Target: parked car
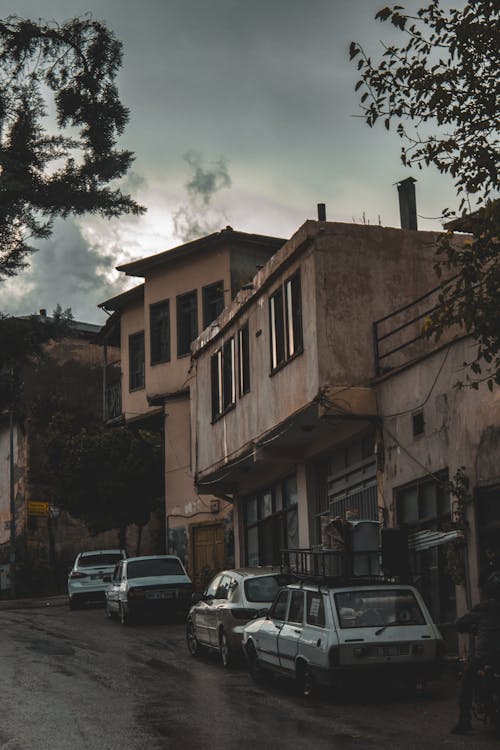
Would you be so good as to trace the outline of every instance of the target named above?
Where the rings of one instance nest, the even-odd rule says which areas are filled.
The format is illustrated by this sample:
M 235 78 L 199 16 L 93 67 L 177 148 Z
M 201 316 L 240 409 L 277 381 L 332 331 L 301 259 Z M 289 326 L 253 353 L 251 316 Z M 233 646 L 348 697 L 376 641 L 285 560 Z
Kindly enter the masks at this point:
M 69 607 L 73 610 L 87 601 L 103 600 L 107 585 L 102 578 L 110 574 L 119 560 L 125 559 L 126 555 L 125 550 L 115 549 L 85 551 L 78 554 L 68 577 L 68 587 Z
M 117 616 L 123 625 L 129 624 L 142 614 L 159 614 L 186 615 L 190 605 L 193 588 L 192 583 L 180 559 L 172 555 L 157 555 L 127 558 L 116 565 L 112 575 L 107 577 L 106 602 L 106 613 L 109 618 Z
M 304 583 L 287 586 L 279 592 L 267 616 L 250 622 L 244 629 L 243 645 L 252 677 L 257 680 L 272 672 L 295 678 L 302 694 L 310 696 L 316 685 L 340 686 L 347 680 L 364 680 L 372 675 L 387 681 L 396 679 L 410 686 L 437 676 L 444 652 L 443 640 L 418 591 L 411 586 L 387 584 L 360 586 L 338 586 Z
M 229 666 L 235 654 L 241 654 L 241 647 L 243 628 L 248 621 L 268 610 L 283 582 L 278 569 L 272 568 L 256 567 L 222 571 L 215 576 L 204 593 L 193 595 L 194 602 L 189 612 L 186 633 L 188 649 L 194 657 L 205 647 L 219 652 L 224 667 Z

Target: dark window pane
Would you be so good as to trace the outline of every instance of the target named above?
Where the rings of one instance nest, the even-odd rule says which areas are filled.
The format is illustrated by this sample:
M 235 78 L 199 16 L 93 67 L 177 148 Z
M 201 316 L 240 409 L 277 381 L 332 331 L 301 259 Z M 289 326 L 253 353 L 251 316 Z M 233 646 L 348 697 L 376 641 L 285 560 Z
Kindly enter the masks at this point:
M 144 560 L 137 560 L 127 564 L 127 577 L 129 580 L 133 578 L 143 578 L 161 576 L 173 576 L 186 575 L 180 562 L 176 558 L 168 559 L 149 559 L 145 558 Z
M 178 356 L 183 356 L 190 353 L 190 348 L 191 342 L 198 336 L 197 307 L 197 292 L 195 290 L 186 294 L 177 297 L 177 352 Z
M 285 620 L 288 598 L 288 590 L 283 590 L 279 595 L 270 613 L 270 618 L 272 619 L 284 621 Z
M 306 619 L 308 624 L 320 627 L 325 627 L 325 618 L 323 596 L 319 593 L 307 592 L 307 600 Z
M 248 601 L 255 602 L 272 602 L 274 599 L 280 587 L 277 576 L 264 576 L 245 580 L 244 585 L 245 594 Z
M 238 354 L 239 372 L 239 394 L 241 396 L 250 391 L 250 363 L 249 340 L 249 332 L 248 325 L 246 325 L 240 329 L 238 334 L 239 344 Z
M 303 621 L 304 609 L 304 591 L 292 591 L 288 619 L 289 622 L 297 623 L 301 625 Z
M 144 332 L 129 336 L 129 390 L 143 388 L 145 383 L 145 360 L 144 337 Z
M 204 287 L 202 291 L 203 315 L 203 327 L 205 328 L 218 317 L 224 308 L 224 285 L 222 280 Z
M 221 361 L 221 352 L 219 349 L 211 358 L 211 381 L 212 403 L 212 419 L 214 419 L 221 414 L 222 406 L 222 384 Z
M 286 314 L 287 328 L 286 332 L 287 344 L 287 356 L 290 357 L 302 348 L 303 343 L 302 328 L 301 288 L 300 281 L 300 274 L 298 273 L 288 280 L 285 286 L 286 294 Z
M 160 363 L 170 361 L 170 325 L 169 300 L 164 301 L 150 306 L 150 333 L 151 355 L 151 364 L 154 365 Z
M 234 337 L 224 343 L 223 350 L 223 404 L 225 409 L 235 403 L 235 385 L 234 378 L 235 360 Z

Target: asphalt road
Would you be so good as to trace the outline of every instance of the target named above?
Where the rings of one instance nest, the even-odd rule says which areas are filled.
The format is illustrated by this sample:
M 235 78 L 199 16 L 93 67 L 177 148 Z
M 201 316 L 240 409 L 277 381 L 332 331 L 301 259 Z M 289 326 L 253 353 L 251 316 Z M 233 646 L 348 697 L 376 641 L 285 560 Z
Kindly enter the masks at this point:
M 350 695 L 337 702 L 327 695 L 307 700 L 297 697 L 288 682 L 276 681 L 263 687 L 253 685 L 243 666 L 225 672 L 214 654 L 196 660 L 188 654 L 184 639 L 184 626 L 179 623 L 146 623 L 129 628 L 107 620 L 101 607 L 72 612 L 59 601 L 58 606 L 0 610 L 0 750 L 134 750 L 249 750 L 274 748 L 294 750 L 376 750 L 387 749 L 488 748 L 498 747 L 498 742 L 486 728 L 479 726 L 471 737 L 463 738 L 448 734 L 455 717 L 454 684 L 443 680 L 411 699 L 376 691 L 365 696 Z

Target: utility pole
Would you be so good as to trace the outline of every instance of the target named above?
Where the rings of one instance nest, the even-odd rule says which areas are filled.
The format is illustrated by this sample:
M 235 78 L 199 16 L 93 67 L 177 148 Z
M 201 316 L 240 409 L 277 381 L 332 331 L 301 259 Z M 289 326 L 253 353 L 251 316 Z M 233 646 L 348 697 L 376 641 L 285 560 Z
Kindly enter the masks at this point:
M 9 412 L 9 444 L 10 456 L 9 460 L 10 478 L 10 573 L 11 593 L 14 598 L 16 594 L 16 518 L 15 495 L 15 478 L 14 474 L 15 470 L 14 455 L 14 411 L 12 403 Z

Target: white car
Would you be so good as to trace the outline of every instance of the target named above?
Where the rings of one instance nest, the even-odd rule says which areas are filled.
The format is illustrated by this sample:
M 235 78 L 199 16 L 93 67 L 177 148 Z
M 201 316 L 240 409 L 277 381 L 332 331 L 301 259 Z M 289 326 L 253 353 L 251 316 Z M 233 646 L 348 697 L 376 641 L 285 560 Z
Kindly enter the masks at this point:
M 244 629 L 243 646 L 252 677 L 258 680 L 270 671 L 295 678 L 303 695 L 310 695 L 318 684 L 340 687 L 346 680 L 359 679 L 364 680 L 372 675 L 383 681 L 396 680 L 410 686 L 437 676 L 444 653 L 443 639 L 432 619 L 419 593 L 413 586 L 392 584 L 344 586 L 319 585 L 308 582 L 288 586 L 279 592 L 267 616 L 250 622 Z
M 126 558 L 126 551 L 119 549 L 106 549 L 81 552 L 77 556 L 68 577 L 68 587 L 69 607 L 73 610 L 86 601 L 103 600 L 107 585 L 102 578 L 112 573 L 118 561 Z
M 127 558 L 116 565 L 112 575 L 106 577 L 107 586 L 106 593 L 106 613 L 109 618 L 118 617 L 123 625 L 129 624 L 140 615 L 160 613 L 185 616 L 189 610 L 193 589 L 193 585 L 180 559 L 172 555 L 156 555 Z

